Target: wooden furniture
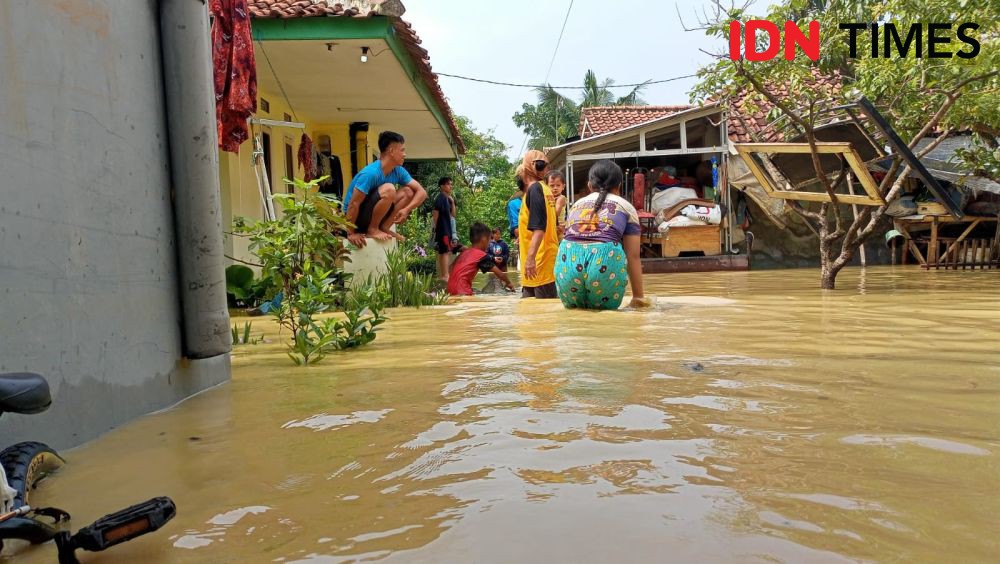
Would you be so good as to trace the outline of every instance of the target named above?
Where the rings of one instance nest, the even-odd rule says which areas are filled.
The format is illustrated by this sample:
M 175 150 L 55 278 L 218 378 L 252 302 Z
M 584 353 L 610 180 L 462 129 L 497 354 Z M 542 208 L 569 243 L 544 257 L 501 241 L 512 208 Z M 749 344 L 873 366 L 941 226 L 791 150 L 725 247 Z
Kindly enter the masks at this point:
M 894 219 L 894 226 L 905 238 L 907 247 L 923 268 L 982 269 L 1000 268 L 1000 216 L 967 216 L 957 220 L 948 215 L 925 215 L 919 214 Z M 968 224 L 958 237 L 939 237 L 939 227 L 944 224 Z M 990 222 L 995 223 L 993 236 L 986 238 L 968 238 L 978 225 Z M 912 234 L 915 228 L 926 226 L 930 227 L 929 236 Z M 903 264 L 907 264 L 905 250 L 903 256 Z
M 677 257 L 684 253 L 701 253 L 705 256 L 713 256 L 721 254 L 720 234 L 721 230 L 721 225 L 706 225 L 702 226 L 688 226 L 671 228 L 665 237 L 661 236 L 660 241 L 662 257 Z

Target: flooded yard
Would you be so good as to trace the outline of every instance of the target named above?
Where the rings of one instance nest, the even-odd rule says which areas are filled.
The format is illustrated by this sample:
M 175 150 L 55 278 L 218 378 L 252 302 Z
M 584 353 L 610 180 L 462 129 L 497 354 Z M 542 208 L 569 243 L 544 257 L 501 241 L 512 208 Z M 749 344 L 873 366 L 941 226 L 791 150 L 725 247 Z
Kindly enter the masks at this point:
M 395 311 L 374 344 L 305 369 L 292 366 L 270 322 L 252 320 L 269 342 L 235 349 L 233 381 L 67 453 L 68 465 L 39 489 L 34 504 L 50 503 L 71 511 L 77 528 L 104 513 L 158 494 L 174 498 L 179 515 L 160 532 L 84 561 L 161 562 L 333 562 L 374 559 L 395 562 L 687 562 L 994 561 L 1000 549 L 1000 271 L 950 272 L 887 267 L 841 273 L 836 293 L 822 293 L 815 270 L 649 276 L 646 291 L 659 297 L 653 311 L 594 312 L 564 310 L 559 302 L 489 296 L 439 308 Z M 52 562 L 56 552 L 51 545 L 27 551 L 27 562 Z

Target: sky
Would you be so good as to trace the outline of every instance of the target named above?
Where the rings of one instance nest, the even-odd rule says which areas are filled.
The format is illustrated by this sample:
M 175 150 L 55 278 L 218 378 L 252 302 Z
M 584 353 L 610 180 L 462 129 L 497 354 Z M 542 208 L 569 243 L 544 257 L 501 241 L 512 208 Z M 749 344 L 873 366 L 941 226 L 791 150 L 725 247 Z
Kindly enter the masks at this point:
M 621 85 L 693 74 L 711 58 L 699 49 L 717 53 L 727 46 L 699 31 L 685 32 L 678 11 L 687 27 L 695 27 L 706 2 L 695 0 L 660 1 L 652 0 L 574 0 L 548 82 L 553 85 L 581 85 L 587 69 L 594 70 L 599 80 L 611 78 Z M 411 23 L 428 51 L 433 71 L 505 82 L 528 84 L 543 83 L 571 0 L 404 0 L 406 11 L 402 18 Z M 469 117 L 476 130 L 492 130 L 508 147 L 512 157 L 521 149 L 526 137 L 511 119 L 524 102 L 535 103 L 535 94 L 531 89 L 489 85 L 442 76 L 438 78 L 454 112 Z M 647 87 L 642 96 L 647 103 L 657 105 L 688 103 L 694 78 Z M 565 95 L 578 100 L 580 91 L 560 90 Z M 615 94 L 624 95 L 629 89 L 614 89 Z

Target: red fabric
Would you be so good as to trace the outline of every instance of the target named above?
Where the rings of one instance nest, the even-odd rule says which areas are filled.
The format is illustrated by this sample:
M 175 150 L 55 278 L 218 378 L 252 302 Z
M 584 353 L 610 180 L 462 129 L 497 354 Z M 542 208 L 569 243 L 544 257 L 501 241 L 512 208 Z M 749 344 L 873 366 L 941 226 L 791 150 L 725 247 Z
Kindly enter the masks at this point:
M 300 141 L 300 145 L 297 156 L 298 164 L 303 170 L 303 178 L 306 183 L 316 178 L 316 162 L 313 156 L 313 143 L 306 133 L 303 133 Z
M 646 182 L 644 173 L 635 173 L 633 180 L 633 185 L 632 202 L 637 211 L 643 210 L 645 206 L 645 192 Z
M 468 248 L 459 255 L 454 264 L 451 271 L 447 288 L 448 293 L 452 295 L 473 295 L 472 282 L 478 270 L 478 264 L 483 258 L 487 256 L 486 252 L 475 248 Z
M 666 172 L 661 172 L 658 179 L 657 184 L 667 186 L 676 185 L 679 181 Z
M 211 31 L 213 47 L 213 67 L 219 147 L 224 151 L 238 152 L 240 144 L 250 137 L 246 120 L 257 110 L 257 81 L 249 12 L 246 0 L 210 0 L 210 11 L 214 18 Z

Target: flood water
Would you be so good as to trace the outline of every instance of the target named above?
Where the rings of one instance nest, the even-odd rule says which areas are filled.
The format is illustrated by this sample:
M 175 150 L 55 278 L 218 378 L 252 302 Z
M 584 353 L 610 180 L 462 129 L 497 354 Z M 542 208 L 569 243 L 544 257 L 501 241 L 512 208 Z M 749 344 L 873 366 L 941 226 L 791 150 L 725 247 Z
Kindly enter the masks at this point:
M 659 297 L 652 311 L 568 312 L 556 301 L 520 300 L 512 296 L 477 298 L 441 308 L 395 311 L 374 344 L 305 369 L 292 367 L 270 323 L 254 319 L 254 331 L 265 329 L 270 343 L 236 348 L 232 382 L 66 453 L 67 467 L 42 485 L 34 500 L 68 509 L 78 527 L 108 511 L 157 495 L 170 495 L 178 505 L 178 516 L 161 531 L 85 561 L 162 562 L 328 562 L 380 560 L 395 562 L 685 562 L 996 561 L 1000 543 L 1000 271 L 952 272 L 887 267 L 841 273 L 835 293 L 821 292 L 816 270 L 648 276 L 647 292 Z M 29 550 L 25 562 L 53 562 L 52 546 Z

